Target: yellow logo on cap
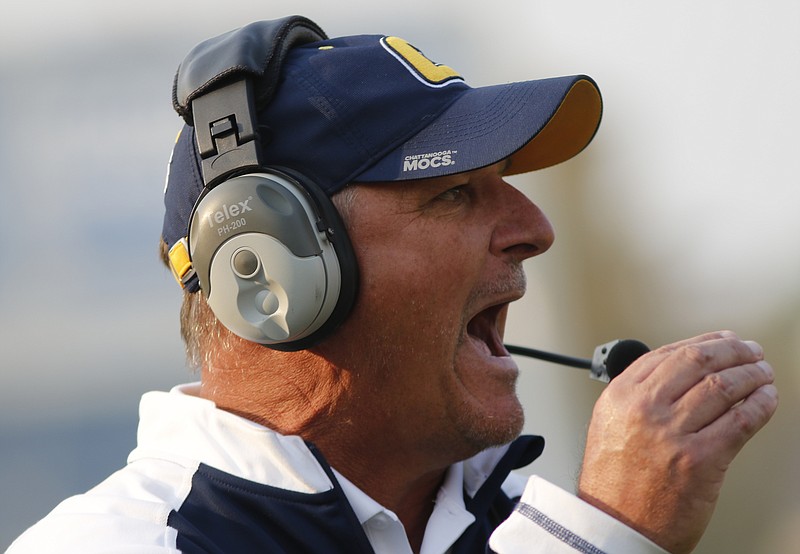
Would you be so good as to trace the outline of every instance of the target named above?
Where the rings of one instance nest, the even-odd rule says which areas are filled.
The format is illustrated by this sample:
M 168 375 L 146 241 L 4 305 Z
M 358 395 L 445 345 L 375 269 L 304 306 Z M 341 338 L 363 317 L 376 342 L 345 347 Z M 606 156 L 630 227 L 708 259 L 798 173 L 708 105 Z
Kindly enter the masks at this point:
M 418 77 L 422 79 L 428 84 L 434 86 L 443 86 L 453 82 L 463 81 L 462 77 L 454 70 L 448 66 L 434 63 L 417 49 L 405 40 L 394 36 L 390 36 L 382 39 L 381 41 L 385 48 L 397 58 Z

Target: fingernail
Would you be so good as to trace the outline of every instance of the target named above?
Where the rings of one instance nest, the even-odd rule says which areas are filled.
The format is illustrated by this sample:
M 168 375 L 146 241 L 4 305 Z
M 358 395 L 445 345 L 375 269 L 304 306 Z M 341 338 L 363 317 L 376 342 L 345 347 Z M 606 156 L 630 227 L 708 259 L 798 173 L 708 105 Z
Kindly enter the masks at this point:
M 757 342 L 753 341 L 744 341 L 751 350 L 756 356 L 761 357 L 763 354 L 763 348 Z
M 768 395 L 776 399 L 779 397 L 778 391 L 776 387 L 773 385 L 766 385 L 761 388 L 768 394 Z
M 773 379 L 774 377 L 774 371 L 771 365 L 766 361 L 762 360 L 756 363 L 756 364 L 764 373 L 768 378 Z

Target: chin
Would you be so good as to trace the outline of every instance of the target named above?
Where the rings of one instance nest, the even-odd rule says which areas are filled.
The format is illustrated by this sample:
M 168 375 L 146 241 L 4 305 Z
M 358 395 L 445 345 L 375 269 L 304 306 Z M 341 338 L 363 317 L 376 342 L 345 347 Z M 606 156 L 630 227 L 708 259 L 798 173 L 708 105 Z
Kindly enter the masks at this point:
M 491 447 L 503 445 L 512 441 L 521 434 L 524 424 L 524 410 L 515 395 L 512 399 L 503 399 L 492 406 L 492 410 L 488 412 L 480 410 L 463 411 L 457 419 L 459 428 L 464 439 L 470 444 L 470 448 L 476 453 Z

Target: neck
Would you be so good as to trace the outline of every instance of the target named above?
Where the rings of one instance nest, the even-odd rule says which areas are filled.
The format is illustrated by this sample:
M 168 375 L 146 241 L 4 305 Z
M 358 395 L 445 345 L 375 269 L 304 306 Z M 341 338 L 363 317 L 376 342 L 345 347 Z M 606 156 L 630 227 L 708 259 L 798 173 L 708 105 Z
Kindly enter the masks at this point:
M 396 514 L 404 525 L 412 550 L 418 551 L 445 472 L 451 461 L 431 458 L 428 453 L 422 452 L 410 442 L 408 433 L 394 432 L 403 425 L 391 417 L 373 391 L 359 390 L 362 380 L 309 351 L 285 353 L 244 342 L 231 360 L 217 360 L 216 367 L 203 370 L 201 395 L 215 402 L 218 407 L 250 419 L 285 435 L 297 435 L 317 446 L 331 465 L 373 499 Z
M 312 440 L 324 454 L 329 464 L 374 500 L 397 515 L 403 526 L 413 552 L 419 552 L 427 525 L 433 510 L 436 498 L 448 467 L 431 467 L 426 471 L 420 470 L 423 466 L 402 446 L 394 445 L 392 441 L 370 442 L 357 437 L 329 434 Z

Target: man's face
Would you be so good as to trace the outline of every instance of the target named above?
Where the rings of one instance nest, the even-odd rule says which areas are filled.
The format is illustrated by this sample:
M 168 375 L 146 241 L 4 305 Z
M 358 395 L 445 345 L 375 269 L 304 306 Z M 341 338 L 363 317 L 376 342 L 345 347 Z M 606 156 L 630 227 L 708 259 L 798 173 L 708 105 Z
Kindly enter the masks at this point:
M 348 224 L 360 269 L 360 292 L 352 314 L 324 348 L 332 361 L 355 372 L 360 405 L 367 406 L 372 422 L 395 421 L 392 431 L 402 443 L 467 455 L 514 438 L 522 429 L 523 413 L 515 391 L 518 369 L 501 342 L 509 303 L 523 296 L 526 284 L 521 262 L 550 248 L 554 233 L 545 215 L 521 193 L 503 180 L 504 162 L 478 171 L 428 180 L 360 185 Z

